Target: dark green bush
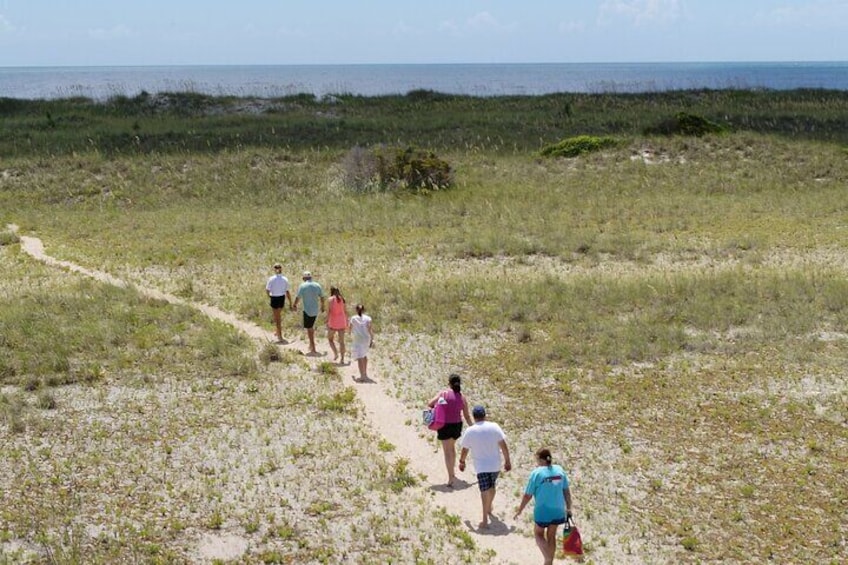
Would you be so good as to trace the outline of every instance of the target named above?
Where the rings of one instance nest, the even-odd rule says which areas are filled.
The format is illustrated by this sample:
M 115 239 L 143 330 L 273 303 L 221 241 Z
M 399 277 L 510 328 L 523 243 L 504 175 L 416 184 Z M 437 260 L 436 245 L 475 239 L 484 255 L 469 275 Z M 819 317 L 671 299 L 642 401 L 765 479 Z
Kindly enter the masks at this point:
M 713 133 L 720 133 L 726 130 L 724 127 L 701 116 L 696 115 L 683 112 L 678 112 L 674 117 L 663 121 L 653 127 L 646 128 L 645 133 L 650 134 L 700 136 Z
M 415 89 L 407 92 L 406 97 L 408 100 L 418 102 L 429 102 L 448 101 L 457 98 L 453 95 L 426 89 Z
M 545 147 L 541 150 L 541 155 L 548 157 L 575 157 L 585 153 L 599 150 L 608 147 L 614 146 L 616 142 L 613 138 L 607 137 L 599 137 L 586 135 L 582 135 L 565 139 L 555 144 L 549 145 Z
M 0 115 L 5 116 L 10 116 L 18 114 L 26 114 L 30 110 L 34 103 L 28 100 L 5 97 L 0 97 Z
M 11 244 L 18 243 L 19 239 L 18 235 L 13 232 L 9 231 L 2 231 L 0 234 L 0 246 L 3 246 Z
M 453 185 L 453 171 L 449 163 L 441 159 L 432 152 L 410 147 L 405 148 L 381 147 L 370 150 L 356 147 L 347 154 L 342 165 L 343 181 L 346 187 L 358 191 L 377 190 L 408 190 L 414 192 L 423 192 L 448 189 Z

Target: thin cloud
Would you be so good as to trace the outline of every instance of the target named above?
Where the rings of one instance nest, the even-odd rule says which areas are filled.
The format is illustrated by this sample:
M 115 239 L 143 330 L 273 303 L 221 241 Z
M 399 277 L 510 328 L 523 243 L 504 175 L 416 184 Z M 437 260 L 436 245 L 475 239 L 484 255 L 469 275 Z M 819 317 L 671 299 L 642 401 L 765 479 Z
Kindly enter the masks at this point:
M 493 15 L 485 11 L 476 14 L 469 18 L 467 22 L 469 28 L 476 31 L 483 30 L 508 31 L 514 27 L 502 25 Z
M 445 20 L 440 23 L 438 27 L 440 31 L 446 32 L 451 35 L 460 35 L 461 31 L 461 26 L 457 24 L 454 20 Z
M 614 20 L 625 20 L 637 26 L 656 24 L 665 24 L 676 21 L 681 17 L 683 10 L 682 2 L 678 0 L 606 0 L 599 8 L 599 24 L 607 24 Z
M 760 12 L 756 14 L 755 20 L 764 24 L 821 27 L 844 27 L 848 19 L 848 1 L 842 0 L 822 0 L 797 4 L 783 4 L 768 11 Z

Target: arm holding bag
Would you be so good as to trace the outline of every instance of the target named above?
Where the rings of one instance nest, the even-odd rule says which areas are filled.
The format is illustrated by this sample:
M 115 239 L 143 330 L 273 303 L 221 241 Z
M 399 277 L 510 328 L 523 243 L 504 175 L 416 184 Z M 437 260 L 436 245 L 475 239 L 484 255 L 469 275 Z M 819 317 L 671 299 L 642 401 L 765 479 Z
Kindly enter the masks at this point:
M 441 395 L 432 410 L 433 414 L 432 421 L 428 424 L 428 428 L 435 431 L 439 430 L 445 425 L 446 419 L 446 413 L 447 401 Z

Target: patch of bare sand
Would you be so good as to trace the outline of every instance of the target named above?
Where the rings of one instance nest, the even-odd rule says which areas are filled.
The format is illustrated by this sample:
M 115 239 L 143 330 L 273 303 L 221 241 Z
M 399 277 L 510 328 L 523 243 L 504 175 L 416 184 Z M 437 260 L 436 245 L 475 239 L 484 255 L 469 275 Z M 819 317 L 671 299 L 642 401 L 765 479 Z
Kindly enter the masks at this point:
M 198 544 L 199 549 L 198 553 L 201 558 L 211 561 L 216 560 L 232 561 L 238 559 L 244 555 L 248 549 L 249 541 L 240 536 L 229 534 L 218 535 L 204 534 L 201 538 Z

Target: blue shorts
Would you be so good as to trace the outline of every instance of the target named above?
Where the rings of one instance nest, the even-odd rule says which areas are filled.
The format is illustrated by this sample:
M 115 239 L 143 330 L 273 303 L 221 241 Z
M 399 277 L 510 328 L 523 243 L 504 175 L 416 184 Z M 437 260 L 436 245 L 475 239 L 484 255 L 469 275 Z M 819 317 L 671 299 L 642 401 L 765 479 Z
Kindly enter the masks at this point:
M 479 489 L 481 492 L 486 491 L 495 487 L 499 472 L 493 472 L 489 473 L 478 473 L 477 476 Z

